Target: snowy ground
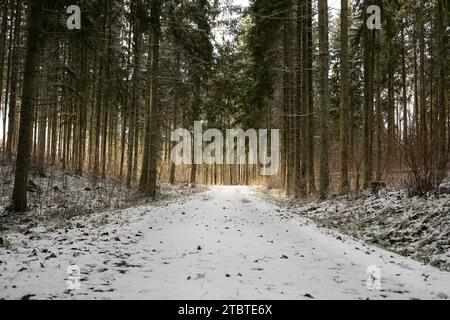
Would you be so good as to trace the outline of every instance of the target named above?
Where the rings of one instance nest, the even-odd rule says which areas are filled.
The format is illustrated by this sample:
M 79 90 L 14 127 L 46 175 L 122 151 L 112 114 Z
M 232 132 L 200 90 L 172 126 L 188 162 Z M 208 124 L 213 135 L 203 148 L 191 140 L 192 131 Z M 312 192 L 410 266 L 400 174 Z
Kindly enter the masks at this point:
M 331 229 L 336 229 L 366 242 L 415 259 L 439 268 L 445 271 L 450 271 L 450 183 L 444 184 L 437 192 L 431 193 L 426 197 L 408 197 L 407 191 L 399 189 L 383 189 L 378 196 L 368 193 L 356 199 L 339 197 L 325 201 L 311 201 L 288 204 L 285 209 L 289 214 L 296 213 L 312 219 L 319 225 Z
M 11 215 L 8 209 L 10 204 L 14 177 L 14 166 L 0 163 L 0 230 L 13 228 L 24 220 L 37 221 L 59 219 L 63 221 L 75 216 L 113 209 L 121 209 L 148 202 L 135 188 L 128 188 L 117 179 L 109 178 L 101 178 L 93 188 L 92 177 L 86 172 L 81 176 L 75 175 L 56 166 L 49 166 L 46 171 L 46 177 L 41 177 L 32 171 L 29 176 L 27 187 L 28 193 L 28 209 L 27 214 Z M 165 198 L 181 194 L 189 193 L 187 185 L 181 185 L 174 187 L 162 184 L 160 191 L 161 195 Z
M 8 249 L 0 248 L 0 298 L 12 299 L 25 298 L 98 299 L 109 298 L 132 299 L 388 299 L 446 299 L 450 294 L 450 274 L 401 256 L 369 246 L 327 229 L 323 229 L 297 215 L 288 215 L 266 198 L 262 192 L 253 187 L 213 187 L 210 191 L 174 201 L 137 207 L 114 213 L 110 212 L 81 217 L 62 229 L 39 225 L 22 233 L 7 233 Z M 77 264 L 81 269 L 81 290 L 66 290 L 66 267 Z M 381 267 L 381 290 L 370 291 L 367 287 L 367 268 L 373 264 Z

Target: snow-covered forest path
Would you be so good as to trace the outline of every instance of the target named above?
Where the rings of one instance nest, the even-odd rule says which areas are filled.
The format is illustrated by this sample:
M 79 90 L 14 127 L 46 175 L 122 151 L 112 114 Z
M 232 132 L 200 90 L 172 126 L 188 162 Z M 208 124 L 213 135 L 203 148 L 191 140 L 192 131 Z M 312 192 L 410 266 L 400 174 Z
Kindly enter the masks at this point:
M 25 235 L 19 234 L 11 241 L 11 250 L 0 249 L 0 298 L 58 298 L 187 299 L 423 299 L 443 298 L 450 293 L 450 274 L 383 250 L 367 246 L 340 234 L 319 228 L 301 217 L 290 215 L 265 198 L 263 193 L 253 187 L 213 187 L 208 192 L 196 194 L 186 200 L 180 200 L 156 207 L 151 205 L 128 209 L 116 214 L 98 214 L 79 220 L 71 228 L 52 230 L 35 227 Z M 66 291 L 66 267 L 77 264 L 81 269 L 81 289 Z M 370 291 L 367 287 L 367 268 L 373 264 L 381 267 L 381 290 Z

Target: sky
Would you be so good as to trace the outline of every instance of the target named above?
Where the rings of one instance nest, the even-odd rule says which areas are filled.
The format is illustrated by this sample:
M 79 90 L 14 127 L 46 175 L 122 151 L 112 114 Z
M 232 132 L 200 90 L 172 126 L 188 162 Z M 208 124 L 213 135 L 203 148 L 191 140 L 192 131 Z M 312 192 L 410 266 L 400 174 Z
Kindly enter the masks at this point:
M 234 0 L 234 4 L 237 5 L 247 6 L 249 4 L 249 0 Z

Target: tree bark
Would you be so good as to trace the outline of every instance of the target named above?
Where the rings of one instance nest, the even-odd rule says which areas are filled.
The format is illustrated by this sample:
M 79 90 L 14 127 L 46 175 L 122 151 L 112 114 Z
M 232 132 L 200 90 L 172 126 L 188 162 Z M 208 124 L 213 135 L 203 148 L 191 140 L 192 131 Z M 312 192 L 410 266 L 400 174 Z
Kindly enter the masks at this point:
M 7 146 L 6 154 L 8 159 L 11 159 L 13 151 L 13 147 L 15 143 L 15 139 L 16 125 L 15 127 L 16 118 L 17 90 L 18 90 L 20 57 L 20 52 L 19 50 L 20 44 L 22 5 L 21 0 L 16 0 L 15 10 L 14 27 L 14 34 L 12 54 L 11 70 L 10 95 L 9 112 L 8 119 L 8 123 Z
M 308 192 L 312 194 L 316 193 L 315 170 L 314 154 L 315 144 L 314 136 L 315 132 L 314 123 L 315 123 L 314 116 L 314 102 L 313 69 L 313 15 L 312 0 L 307 0 L 307 47 L 307 70 L 308 104 L 307 128 L 307 137 L 308 159 L 307 163 L 308 181 Z
M 320 139 L 321 143 L 320 148 L 320 197 L 323 199 L 327 197 L 330 189 L 329 168 L 329 117 L 329 80 L 328 76 L 329 68 L 329 51 L 328 28 L 328 4 L 327 0 L 319 0 L 319 50 L 320 84 L 320 127 L 321 135 Z
M 443 0 L 436 0 L 435 8 L 436 28 L 437 28 L 436 39 L 437 57 L 436 62 L 438 67 L 437 84 L 437 96 L 438 124 L 439 157 L 439 170 L 445 174 L 446 173 L 450 143 L 447 134 L 448 109 L 446 92 L 447 88 L 448 65 L 448 33 L 446 33 L 446 22 L 448 25 L 449 13 L 449 4 Z
M 348 170 L 349 138 L 349 111 L 348 100 L 349 92 L 348 88 L 349 76 L 348 40 L 348 28 L 349 24 L 348 19 L 348 0 L 341 0 L 341 73 L 340 80 L 341 84 L 340 95 L 340 132 L 341 154 L 341 193 L 345 194 L 349 192 L 350 187 Z
M 148 119 L 148 128 L 149 132 L 147 133 L 149 140 L 148 151 L 148 155 L 143 157 L 148 159 L 148 172 L 143 169 L 142 176 L 147 175 L 146 184 L 145 189 L 150 197 L 155 197 L 157 190 L 157 156 L 159 144 L 159 129 L 157 116 L 159 116 L 159 99 L 158 95 L 159 83 L 158 84 L 159 76 L 160 33 L 161 29 L 160 21 L 161 1 L 159 0 L 155 0 L 152 2 L 151 13 L 151 50 L 150 54 L 151 62 L 151 77 L 149 94 Z M 141 184 L 143 180 L 141 177 Z
M 9 1 L 5 0 L 2 9 L 2 18 L 0 32 L 0 109 L 1 113 L 6 113 L 6 103 L 2 109 L 1 107 L 1 103 L 3 96 L 4 65 L 5 57 L 6 50 L 8 46 L 7 43 L 7 37 L 8 15 L 8 9 Z M 2 139 L 5 140 L 4 134 Z
M 34 110 L 35 85 L 36 73 L 35 69 L 37 65 L 39 54 L 39 47 L 45 40 L 41 31 L 42 26 L 44 1 L 32 1 L 27 23 L 28 28 L 27 37 L 26 53 L 24 71 L 22 99 L 19 130 L 19 140 L 15 173 L 15 177 L 12 198 L 13 209 L 17 212 L 22 212 L 26 210 L 27 206 L 27 181 L 32 141 L 32 129 Z
M 372 133 L 371 119 L 373 118 L 373 97 L 371 88 L 373 87 L 372 82 L 372 56 L 373 52 L 371 42 L 372 41 L 371 32 L 364 24 L 368 17 L 367 12 L 368 4 L 369 0 L 364 0 L 363 11 L 364 22 L 363 29 L 363 54 L 364 76 L 364 98 L 363 121 L 363 163 L 364 167 L 363 178 L 363 188 L 368 188 L 372 178 L 372 143 L 371 139 Z

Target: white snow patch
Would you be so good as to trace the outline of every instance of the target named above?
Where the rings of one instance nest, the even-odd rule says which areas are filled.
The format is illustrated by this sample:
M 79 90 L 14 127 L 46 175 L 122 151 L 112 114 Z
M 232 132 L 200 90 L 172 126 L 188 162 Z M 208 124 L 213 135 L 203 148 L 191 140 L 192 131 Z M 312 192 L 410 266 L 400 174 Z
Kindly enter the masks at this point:
M 424 299 L 440 299 L 450 295 L 450 274 L 401 256 L 365 244 L 333 231 L 328 231 L 299 216 L 285 214 L 277 205 L 266 200 L 259 189 L 248 187 L 213 187 L 209 192 L 193 194 L 189 199 L 179 199 L 171 203 L 151 204 L 112 213 L 102 213 L 79 217 L 62 229 L 50 229 L 40 224 L 25 233 L 8 233 L 9 249 L 0 248 L 0 298 L 11 299 L 26 298 L 53 299 L 293 299 Z M 66 267 L 73 264 L 80 266 L 82 275 L 81 289 L 69 291 L 66 286 Z M 372 291 L 367 288 L 367 268 L 373 264 L 381 267 L 381 291 Z

